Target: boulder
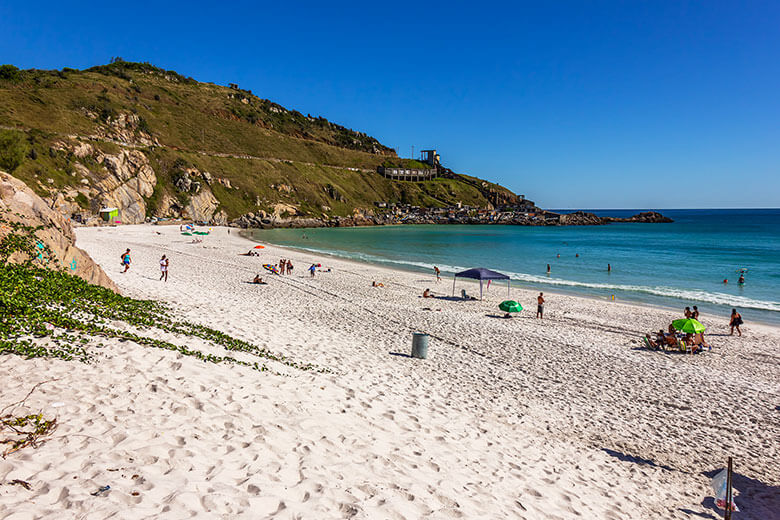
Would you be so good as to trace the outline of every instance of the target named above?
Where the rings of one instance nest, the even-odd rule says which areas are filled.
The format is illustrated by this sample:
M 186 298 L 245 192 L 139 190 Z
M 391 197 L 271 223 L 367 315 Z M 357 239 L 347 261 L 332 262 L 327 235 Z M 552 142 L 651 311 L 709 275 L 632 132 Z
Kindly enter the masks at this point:
M 200 222 L 213 222 L 213 218 L 218 207 L 219 203 L 209 188 L 205 188 L 190 197 L 189 202 L 185 209 L 184 213 L 187 217 Z
M 54 210 L 20 180 L 4 172 L 0 172 L 0 218 L 10 222 L 14 222 L 34 227 L 43 226 L 43 228 L 35 233 L 42 245 L 47 246 L 51 252 L 51 258 L 44 257 L 33 262 L 42 263 L 44 267 L 67 272 L 80 277 L 90 283 L 102 286 L 118 292 L 118 288 L 105 273 L 89 256 L 86 252 L 75 246 L 75 237 L 71 225 L 61 214 Z M 15 231 L 7 224 L 0 222 L 0 240 Z M 20 263 L 30 259 L 19 253 L 15 253 L 7 260 L 12 263 Z
M 119 208 L 119 219 L 126 224 L 135 224 L 144 222 L 146 215 L 146 203 L 144 198 L 152 195 L 157 178 L 145 155 L 137 150 L 122 150 L 118 155 L 104 155 L 99 157 L 109 174 L 101 176 L 94 184 L 97 194 L 97 206 L 114 207 Z M 95 177 L 99 174 L 90 174 Z

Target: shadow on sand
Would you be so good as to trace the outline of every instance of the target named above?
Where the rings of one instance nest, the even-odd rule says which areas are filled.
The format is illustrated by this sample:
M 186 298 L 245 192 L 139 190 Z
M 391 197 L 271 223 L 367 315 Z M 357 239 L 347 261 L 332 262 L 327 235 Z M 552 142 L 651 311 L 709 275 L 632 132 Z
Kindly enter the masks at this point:
M 679 471 L 667 466 L 658 464 L 654 461 L 649 459 L 645 459 L 640 457 L 627 454 L 606 448 L 601 448 L 605 453 L 618 459 L 625 462 L 631 462 L 636 464 L 645 465 L 656 467 L 669 471 Z

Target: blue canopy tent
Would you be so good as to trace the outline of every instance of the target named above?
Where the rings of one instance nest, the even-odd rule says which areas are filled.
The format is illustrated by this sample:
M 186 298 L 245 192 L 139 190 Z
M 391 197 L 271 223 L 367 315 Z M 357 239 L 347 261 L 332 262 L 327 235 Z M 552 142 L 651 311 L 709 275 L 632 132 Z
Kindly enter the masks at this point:
M 473 268 L 455 274 L 453 280 L 453 291 L 452 295 L 454 296 L 456 279 L 459 277 L 464 278 L 476 279 L 480 281 L 480 300 L 482 299 L 483 285 L 483 280 L 507 280 L 507 291 L 508 297 L 510 290 L 510 276 L 483 268 Z

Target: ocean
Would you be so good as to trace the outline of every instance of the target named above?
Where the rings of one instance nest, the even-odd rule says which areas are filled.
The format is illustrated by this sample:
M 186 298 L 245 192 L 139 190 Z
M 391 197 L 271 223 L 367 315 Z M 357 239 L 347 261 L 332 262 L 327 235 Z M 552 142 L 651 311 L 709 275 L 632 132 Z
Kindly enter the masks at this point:
M 252 230 L 249 237 L 257 240 L 336 256 L 431 273 L 435 264 L 447 275 L 472 267 L 485 267 L 510 275 L 514 285 L 535 289 L 580 294 L 601 298 L 652 304 L 679 309 L 697 304 L 701 312 L 722 315 L 727 322 L 731 307 L 737 308 L 745 319 L 780 325 L 780 209 L 671 210 L 658 210 L 676 221 L 668 224 L 617 223 L 602 226 L 540 227 L 489 225 L 413 225 L 380 227 Z M 587 210 L 602 216 L 629 217 L 643 210 Z M 740 269 L 747 269 L 743 286 L 737 283 Z

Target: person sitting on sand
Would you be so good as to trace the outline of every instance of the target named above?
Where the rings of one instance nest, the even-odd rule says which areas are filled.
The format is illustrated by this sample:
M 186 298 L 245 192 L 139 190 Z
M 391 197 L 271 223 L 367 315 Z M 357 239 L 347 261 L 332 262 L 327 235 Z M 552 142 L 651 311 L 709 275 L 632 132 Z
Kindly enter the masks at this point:
M 262 277 L 258 274 L 257 274 L 251 283 L 256 284 L 264 284 Z
M 693 343 L 701 347 L 701 349 L 707 348 L 711 349 L 710 345 L 708 344 L 704 338 L 704 333 L 702 332 L 698 333 L 693 336 Z
M 423 293 L 422 296 L 424 298 L 432 298 L 433 296 L 429 288 L 426 288 Z
M 685 345 L 691 348 L 691 353 L 697 353 L 700 349 L 700 345 L 696 342 L 694 338 L 694 334 L 690 333 L 686 333 L 682 341 L 683 341 Z
M 372 281 L 372 287 L 384 287 L 384 284 L 380 282 Z
M 468 295 L 467 294 L 465 289 L 462 289 L 461 294 L 462 299 L 465 300 L 476 300 L 476 298 Z
M 677 345 L 677 341 L 676 332 L 672 324 L 669 325 L 668 333 L 664 335 L 664 340 L 666 344 L 673 347 Z
M 650 346 L 651 347 L 655 349 L 659 349 L 661 347 L 660 346 L 656 341 L 651 338 L 649 334 L 645 334 L 645 338 L 647 342 Z

